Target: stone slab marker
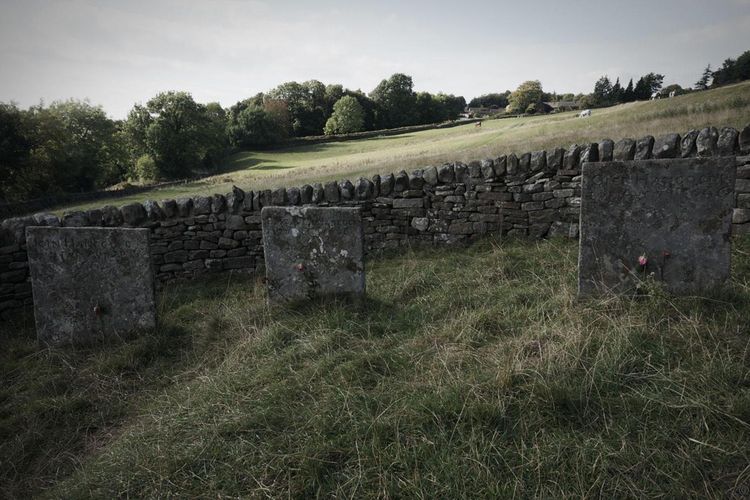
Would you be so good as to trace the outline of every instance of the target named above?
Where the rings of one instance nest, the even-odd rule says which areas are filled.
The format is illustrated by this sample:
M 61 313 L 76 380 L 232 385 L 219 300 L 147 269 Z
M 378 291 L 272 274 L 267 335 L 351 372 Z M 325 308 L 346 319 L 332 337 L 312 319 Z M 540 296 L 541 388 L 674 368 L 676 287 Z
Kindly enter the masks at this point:
M 580 223 L 579 276 L 578 291 L 579 297 L 626 292 L 634 287 L 640 279 L 651 274 L 672 293 L 682 295 L 696 294 L 720 285 L 730 276 L 730 237 L 732 210 L 734 205 L 735 158 L 680 159 L 585 163 L 582 172 L 582 193 Z
M 48 345 L 83 344 L 126 336 L 136 331 L 153 328 L 156 324 L 156 312 L 154 290 L 154 280 L 149 249 L 149 229 L 28 227 L 26 231 L 37 335 L 40 342 Z
M 264 207 L 261 213 L 264 251 L 269 299 L 276 302 L 294 301 L 320 297 L 335 296 L 362 297 L 365 293 L 364 248 L 364 234 L 359 208 L 293 207 Z

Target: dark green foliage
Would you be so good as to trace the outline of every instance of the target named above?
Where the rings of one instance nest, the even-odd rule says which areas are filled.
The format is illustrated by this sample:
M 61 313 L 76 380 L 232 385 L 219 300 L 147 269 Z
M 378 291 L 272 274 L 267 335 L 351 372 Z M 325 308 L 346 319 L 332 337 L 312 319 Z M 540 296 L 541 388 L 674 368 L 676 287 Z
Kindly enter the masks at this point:
M 417 124 L 419 119 L 417 109 L 416 95 L 413 90 L 413 82 L 411 77 L 397 72 L 388 79 L 384 79 L 369 95 L 376 105 L 376 126 L 381 129 L 401 127 Z
M 713 80 L 711 86 L 711 88 L 738 82 L 750 79 L 750 51 L 746 51 L 735 60 L 730 58 L 725 60 L 721 67 L 712 73 Z
M 362 131 L 364 128 L 364 110 L 356 97 L 350 96 L 342 96 L 334 105 L 333 112 L 326 123 L 325 130 L 326 135 L 340 134 L 344 134 Z
M 230 110 L 226 133 L 230 144 L 235 147 L 248 148 L 277 144 L 288 137 L 288 119 L 277 119 L 272 112 L 267 111 L 262 107 L 245 101 L 234 106 Z
M 121 179 L 128 168 L 128 157 L 125 139 L 120 129 L 120 124 L 108 118 L 100 106 L 93 106 L 86 102 L 70 100 L 54 103 L 48 107 L 38 105 L 22 111 L 12 104 L 0 104 L 0 183 L 0 197 L 12 202 L 52 193 L 86 191 L 106 186 Z
M 217 104 L 205 105 L 196 103 L 189 93 L 170 91 L 161 93 L 149 100 L 145 106 L 136 105 L 129 115 L 126 126 L 136 154 L 149 154 L 153 159 L 160 177 L 166 179 L 188 177 L 207 168 L 213 168 L 227 144 L 224 134 L 224 111 Z
M 695 84 L 695 90 L 707 90 L 709 87 L 713 77 L 713 73 L 711 70 L 711 66 L 709 63 L 704 70 L 701 77 Z
M 473 98 L 468 104 L 468 107 L 493 107 L 502 110 L 508 105 L 508 98 L 512 92 L 507 91 L 503 93 L 492 93 Z

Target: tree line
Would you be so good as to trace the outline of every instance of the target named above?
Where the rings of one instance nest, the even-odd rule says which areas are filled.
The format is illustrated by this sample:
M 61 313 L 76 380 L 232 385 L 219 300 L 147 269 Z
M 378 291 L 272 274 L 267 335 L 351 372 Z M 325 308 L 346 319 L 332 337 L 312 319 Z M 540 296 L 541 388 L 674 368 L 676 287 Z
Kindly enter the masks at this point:
M 684 88 L 676 83 L 663 87 L 664 75 L 652 72 L 646 74 L 635 80 L 631 78 L 627 85 L 622 85 L 618 76 L 613 83 L 607 74 L 595 81 L 593 92 L 586 94 L 575 94 L 569 93 L 562 94 L 544 92 L 540 81 L 532 80 L 524 82 L 513 92 L 492 93 L 473 98 L 468 104 L 468 108 L 497 108 L 498 113 L 521 114 L 545 113 L 554 110 L 547 104 L 561 101 L 572 102 L 583 108 L 591 108 L 604 107 L 641 100 L 666 97 L 673 93 L 677 95 L 714 88 L 750 79 L 750 51 L 746 51 L 736 59 L 727 58 L 719 69 L 712 71 L 710 63 L 692 88 Z
M 189 93 L 173 91 L 160 93 L 143 104 L 135 104 L 125 120 L 114 120 L 108 117 L 102 108 L 85 101 L 71 100 L 21 109 L 14 103 L 0 103 L 0 201 L 16 201 L 58 193 L 87 191 L 105 188 L 125 181 L 175 179 L 214 171 L 228 152 L 238 148 L 272 147 L 292 137 L 339 134 L 442 122 L 458 118 L 467 104 L 463 97 L 439 93 L 415 92 L 411 76 L 398 73 L 382 81 L 368 95 L 359 90 L 349 90 L 338 84 L 327 85 L 315 80 L 304 82 L 286 82 L 266 92 L 241 101 L 226 109 L 217 103 L 198 104 Z

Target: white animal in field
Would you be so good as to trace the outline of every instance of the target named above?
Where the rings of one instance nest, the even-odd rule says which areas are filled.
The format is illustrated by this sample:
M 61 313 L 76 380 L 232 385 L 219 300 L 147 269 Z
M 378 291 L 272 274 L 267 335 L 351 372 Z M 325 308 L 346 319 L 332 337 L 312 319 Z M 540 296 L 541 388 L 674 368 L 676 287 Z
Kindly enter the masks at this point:
M 669 98 L 671 98 L 675 97 L 676 93 L 676 90 L 675 92 L 674 90 L 669 93 Z
M 589 109 L 588 109 L 581 111 L 578 115 L 578 117 L 590 117 L 591 115 L 591 110 Z

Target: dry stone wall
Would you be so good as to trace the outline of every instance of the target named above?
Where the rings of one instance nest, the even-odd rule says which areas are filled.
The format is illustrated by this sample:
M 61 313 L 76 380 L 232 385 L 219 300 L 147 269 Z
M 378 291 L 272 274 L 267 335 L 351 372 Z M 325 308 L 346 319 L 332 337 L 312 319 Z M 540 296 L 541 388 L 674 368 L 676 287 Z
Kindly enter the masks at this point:
M 32 302 L 25 237 L 26 226 L 101 227 L 143 227 L 151 230 L 151 253 L 158 283 L 162 285 L 171 281 L 226 271 L 253 272 L 263 266 L 263 254 L 260 211 L 262 207 L 303 205 L 361 207 L 364 226 L 366 253 L 412 245 L 450 245 L 470 242 L 489 233 L 499 233 L 536 238 L 559 236 L 577 238 L 580 207 L 580 167 L 583 162 L 683 157 L 738 156 L 733 233 L 750 235 L 750 129 L 749 125 L 740 132 L 732 128 L 694 130 L 682 135 L 678 134 L 585 144 L 463 163 L 454 163 L 407 172 L 349 180 L 255 192 L 244 192 L 236 188 L 229 194 L 147 202 L 68 213 L 61 218 L 48 214 L 8 219 L 0 223 L 0 314 L 3 318 Z

